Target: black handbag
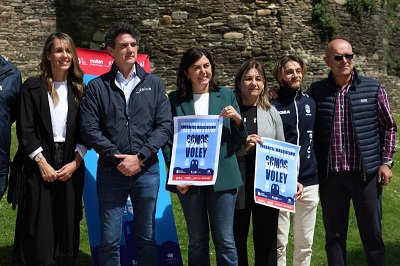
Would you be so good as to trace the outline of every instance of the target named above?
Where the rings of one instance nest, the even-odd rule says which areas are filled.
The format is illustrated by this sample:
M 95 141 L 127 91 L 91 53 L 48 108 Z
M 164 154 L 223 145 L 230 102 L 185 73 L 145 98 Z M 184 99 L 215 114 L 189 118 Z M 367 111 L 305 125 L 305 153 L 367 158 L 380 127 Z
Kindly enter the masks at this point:
M 9 186 L 7 196 L 7 200 L 9 204 L 11 204 L 13 210 L 15 210 L 17 206 L 22 204 L 25 197 L 25 174 L 27 170 L 23 161 L 21 157 L 17 151 L 13 161 L 10 164 L 9 182 Z

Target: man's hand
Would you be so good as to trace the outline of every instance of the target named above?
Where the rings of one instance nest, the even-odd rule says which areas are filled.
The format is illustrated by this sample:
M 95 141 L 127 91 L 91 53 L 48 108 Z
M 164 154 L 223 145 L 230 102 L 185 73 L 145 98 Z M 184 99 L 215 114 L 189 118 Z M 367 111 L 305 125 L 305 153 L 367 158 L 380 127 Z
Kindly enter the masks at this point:
M 268 91 L 268 98 L 271 99 L 276 99 L 278 98 L 278 94 L 277 93 L 278 89 L 276 88 L 269 88 Z
M 303 190 L 304 188 L 302 184 L 298 182 L 297 183 L 297 191 L 294 196 L 295 196 L 295 201 L 297 201 L 303 198 Z
M 140 172 L 141 171 L 141 167 L 145 166 L 143 162 L 139 159 L 137 155 L 117 154 L 114 156 L 122 161 L 117 165 L 117 169 L 124 175 L 127 176 L 131 176 L 136 174 Z
M 392 171 L 389 167 L 388 165 L 381 165 L 379 171 L 378 170 L 377 181 L 382 185 L 380 186 L 385 186 L 389 184 L 391 177 L 392 179 Z

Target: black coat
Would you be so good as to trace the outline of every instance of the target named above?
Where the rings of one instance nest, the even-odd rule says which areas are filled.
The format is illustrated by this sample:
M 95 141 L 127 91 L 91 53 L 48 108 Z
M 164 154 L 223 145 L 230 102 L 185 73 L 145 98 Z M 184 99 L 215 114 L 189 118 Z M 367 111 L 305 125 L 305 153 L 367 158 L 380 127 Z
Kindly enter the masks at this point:
M 54 145 L 50 110 L 47 90 L 42 78 L 29 78 L 23 85 L 20 98 L 20 112 L 17 122 L 17 133 L 19 141 L 19 152 L 22 156 L 25 166 L 25 172 L 23 189 L 25 193 L 23 202 L 18 206 L 18 210 L 13 257 L 13 263 L 35 265 L 53 263 L 55 256 L 65 255 L 76 257 L 79 250 L 79 223 L 82 218 L 82 196 L 84 177 L 84 166 L 83 162 L 68 181 L 45 182 L 41 176 L 37 163 L 27 156 L 42 146 L 42 152 L 48 163 L 54 167 Z M 75 154 L 75 150 L 79 137 L 78 119 L 79 115 L 79 106 L 75 103 L 73 85 L 68 81 L 68 110 L 65 146 L 63 156 L 63 165 L 73 161 Z

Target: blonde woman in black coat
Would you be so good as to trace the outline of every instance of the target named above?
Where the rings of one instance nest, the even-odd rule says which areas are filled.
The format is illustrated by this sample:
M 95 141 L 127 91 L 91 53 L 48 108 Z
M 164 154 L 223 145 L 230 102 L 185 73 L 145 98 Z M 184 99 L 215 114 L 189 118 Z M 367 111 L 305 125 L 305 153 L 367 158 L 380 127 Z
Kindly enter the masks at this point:
M 82 195 L 85 169 L 82 160 L 86 150 L 85 146 L 79 144 L 79 131 L 78 124 L 79 104 L 84 91 L 83 72 L 80 68 L 74 43 L 66 33 L 57 32 L 50 35 L 44 46 L 40 65 L 41 75 L 37 77 L 28 78 L 23 85 L 20 98 L 19 115 L 17 122 L 17 132 L 19 143 L 19 152 L 23 159 L 26 171 L 22 181 L 23 185 L 24 200 L 19 203 L 16 226 L 13 255 L 13 263 L 23 265 L 47 265 L 57 263 L 57 265 L 74 265 L 79 249 L 79 224 L 82 217 Z

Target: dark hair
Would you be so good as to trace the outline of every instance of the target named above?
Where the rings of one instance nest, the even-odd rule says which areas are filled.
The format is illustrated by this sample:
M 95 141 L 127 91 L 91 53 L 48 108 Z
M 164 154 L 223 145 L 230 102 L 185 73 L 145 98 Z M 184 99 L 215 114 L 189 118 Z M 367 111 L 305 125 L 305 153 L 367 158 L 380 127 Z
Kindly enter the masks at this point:
M 214 79 L 215 71 L 215 64 L 211 55 L 208 51 L 203 48 L 192 47 L 185 52 L 182 57 L 180 61 L 179 67 L 177 73 L 177 90 L 180 91 L 180 96 L 185 97 L 188 91 L 192 91 L 192 86 L 191 82 L 187 77 L 185 73 L 189 68 L 192 65 L 202 57 L 203 55 L 206 56 L 210 63 L 211 64 L 212 76 L 209 83 L 209 91 L 219 91 L 219 87 Z
M 261 92 L 258 99 L 257 106 L 260 106 L 262 109 L 267 110 L 271 108 L 271 105 L 268 99 L 267 93 L 268 89 L 266 74 L 264 69 L 259 61 L 252 59 L 248 59 L 250 60 L 245 61 L 239 69 L 236 74 L 235 79 L 235 90 L 237 98 L 238 104 L 241 105 L 243 104 L 242 94 L 241 92 L 242 80 L 249 70 L 254 68 L 258 71 L 262 78 L 264 83 L 264 87 Z
M 131 35 L 134 39 L 136 39 L 137 44 L 139 44 L 140 37 L 140 33 L 132 25 L 125 21 L 122 21 L 118 22 L 106 33 L 105 38 L 105 46 L 114 48 L 116 39 L 120 34 L 127 34 Z
M 286 55 L 284 56 L 283 56 L 276 62 L 273 70 L 273 74 L 277 82 L 281 85 L 280 79 L 281 80 L 282 80 L 282 76 L 284 69 L 285 66 L 287 62 L 291 61 L 299 63 L 300 66 L 302 70 L 302 73 L 303 77 L 305 76 L 307 72 L 307 68 L 305 63 L 304 62 L 300 57 L 293 55 Z
M 50 35 L 47 39 L 43 48 L 39 68 L 41 72 L 41 75 L 52 98 L 55 104 L 57 104 L 59 99 L 58 95 L 54 87 L 54 83 L 51 66 L 51 62 L 48 60 L 47 56 L 52 50 L 55 40 L 60 40 L 66 44 L 69 49 L 72 56 L 72 62 L 71 66 L 68 70 L 68 79 L 72 82 L 75 93 L 75 101 L 78 105 L 83 96 L 85 84 L 84 85 L 83 79 L 84 73 L 80 66 L 77 54 L 75 45 L 72 39 L 68 34 L 61 32 L 55 32 Z

